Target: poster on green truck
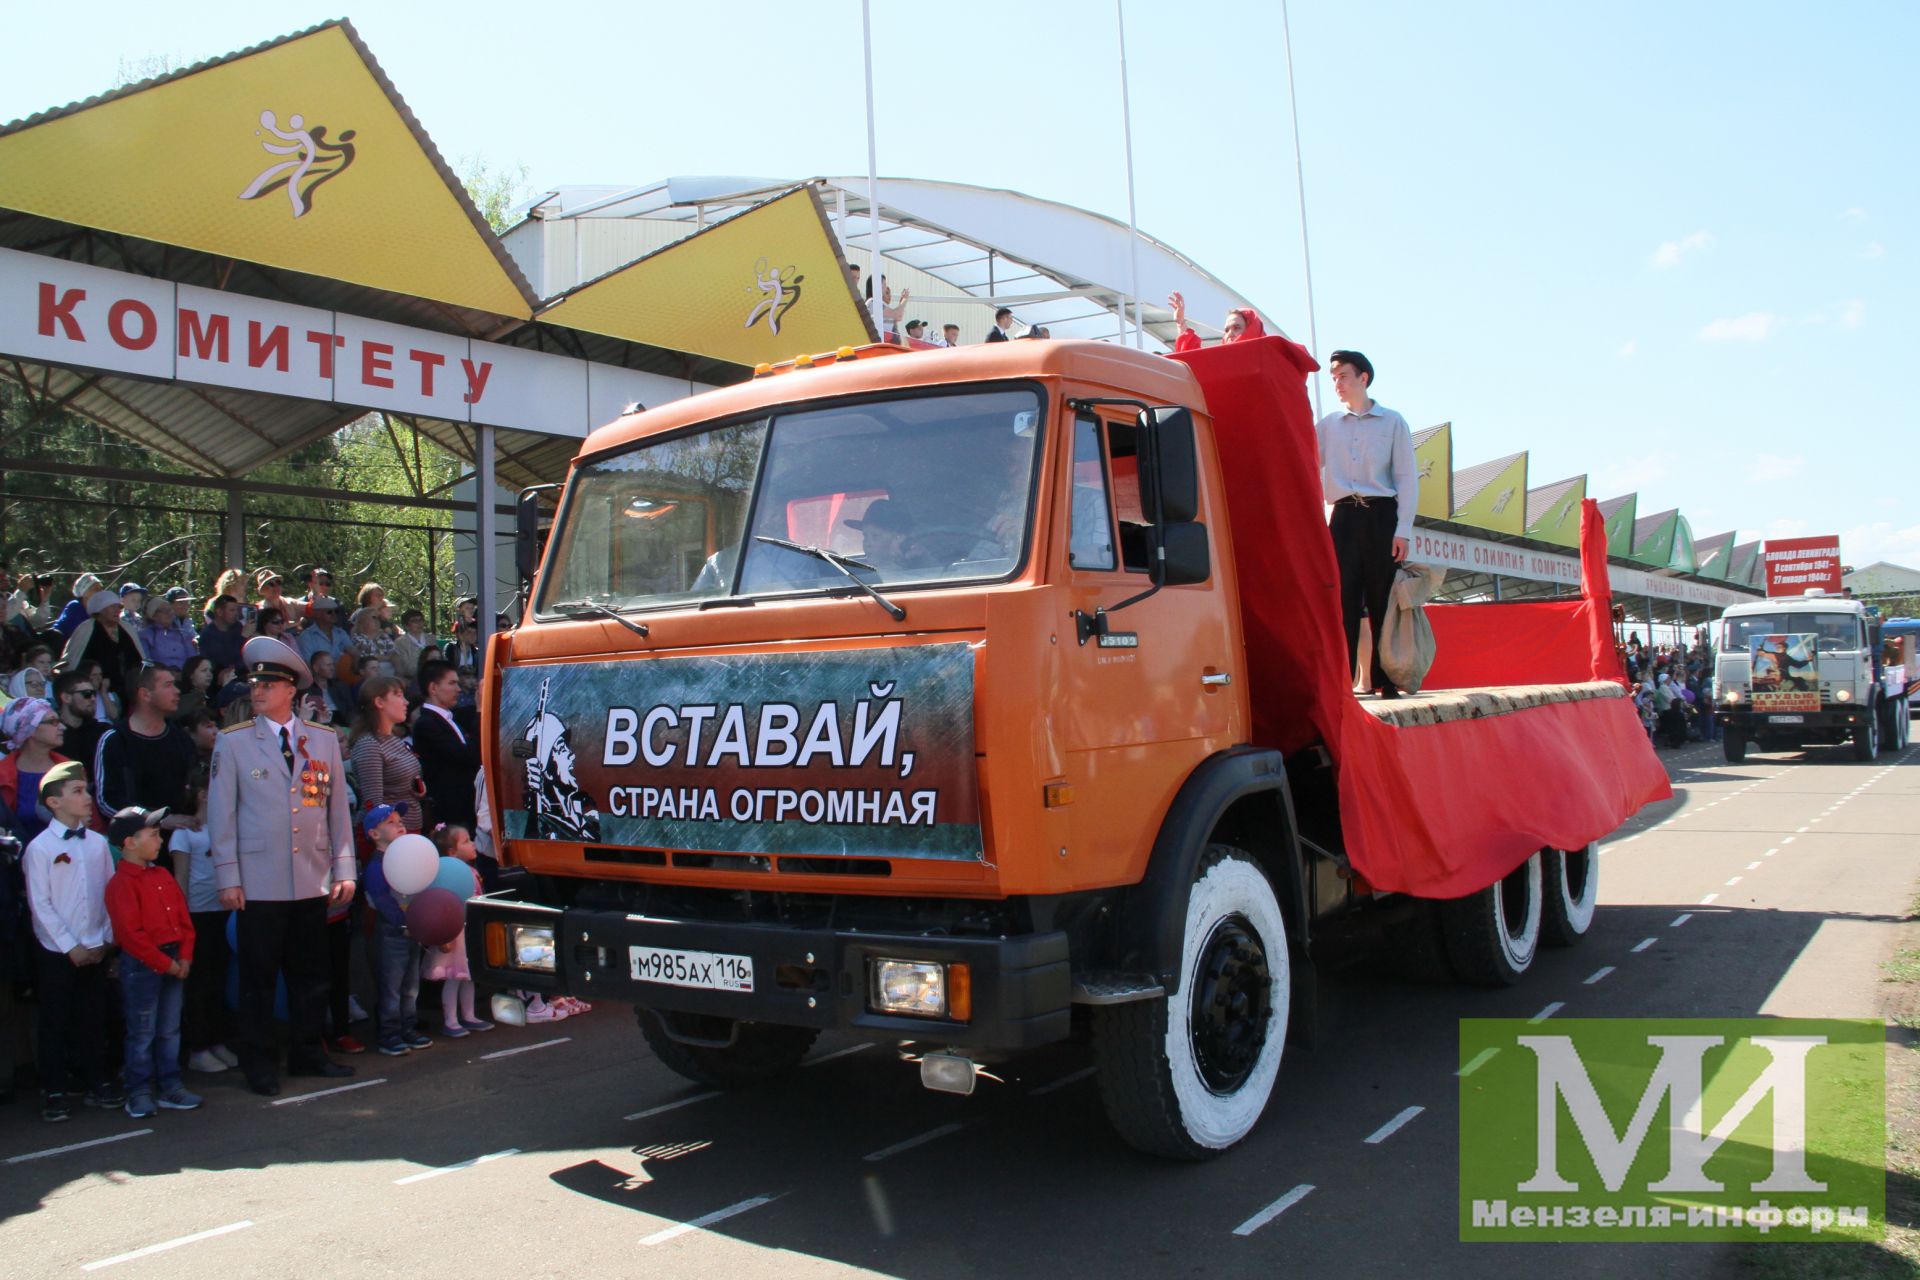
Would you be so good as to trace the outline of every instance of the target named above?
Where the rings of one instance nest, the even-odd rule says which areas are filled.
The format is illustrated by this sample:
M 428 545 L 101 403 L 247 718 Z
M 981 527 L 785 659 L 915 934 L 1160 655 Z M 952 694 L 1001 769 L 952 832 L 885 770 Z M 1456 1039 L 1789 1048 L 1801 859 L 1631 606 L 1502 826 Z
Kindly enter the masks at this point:
M 504 769 L 497 786 L 505 836 L 664 850 L 809 856 L 901 856 L 977 861 L 982 855 L 973 725 L 973 651 L 967 644 L 938 644 L 785 655 L 759 654 L 580 662 L 506 667 L 500 698 Z

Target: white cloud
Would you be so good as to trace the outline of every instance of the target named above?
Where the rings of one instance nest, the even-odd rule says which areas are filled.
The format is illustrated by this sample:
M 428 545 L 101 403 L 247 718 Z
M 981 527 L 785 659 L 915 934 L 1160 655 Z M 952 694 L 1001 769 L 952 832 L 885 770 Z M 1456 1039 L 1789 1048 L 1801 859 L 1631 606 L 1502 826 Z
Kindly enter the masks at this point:
M 1699 338 L 1709 341 L 1743 341 L 1758 342 L 1767 340 L 1783 323 L 1782 318 L 1771 312 L 1759 311 L 1736 317 L 1716 318 L 1701 329 Z
M 1650 257 L 1655 268 L 1666 269 L 1676 266 L 1687 254 L 1711 247 L 1714 243 L 1714 235 L 1702 229 L 1679 240 L 1663 242 Z
M 1854 222 L 1863 221 L 1868 217 L 1865 209 L 1858 206 L 1846 208 L 1839 216 L 1839 220 Z
M 1792 538 L 1806 535 L 1811 527 L 1806 519 L 1794 517 L 1777 517 L 1770 521 L 1760 536 L 1764 539 Z
M 1600 488 L 1612 494 L 1640 491 L 1666 478 L 1669 472 L 1665 454 L 1657 452 L 1636 457 L 1630 456 L 1608 462 L 1597 470 Z
M 1862 257 L 1871 260 L 1883 258 L 1886 254 L 1886 247 L 1882 242 L 1872 241 L 1865 246 Z
M 1621 359 L 1632 358 L 1637 352 L 1637 339 L 1629 339 L 1619 347 L 1616 354 Z
M 1853 299 L 1841 304 L 1838 315 L 1838 322 L 1843 328 L 1856 329 L 1863 325 L 1865 306 L 1861 299 Z
M 1879 521 L 1845 530 L 1841 535 L 1842 557 L 1847 564 L 1860 567 L 1879 561 L 1887 561 L 1912 567 L 1920 567 L 1920 524 L 1898 526 L 1888 521 Z
M 1747 470 L 1747 478 L 1750 483 L 1763 484 L 1791 479 L 1803 469 L 1806 459 L 1801 455 L 1783 455 L 1771 453 L 1761 453 L 1750 459 Z

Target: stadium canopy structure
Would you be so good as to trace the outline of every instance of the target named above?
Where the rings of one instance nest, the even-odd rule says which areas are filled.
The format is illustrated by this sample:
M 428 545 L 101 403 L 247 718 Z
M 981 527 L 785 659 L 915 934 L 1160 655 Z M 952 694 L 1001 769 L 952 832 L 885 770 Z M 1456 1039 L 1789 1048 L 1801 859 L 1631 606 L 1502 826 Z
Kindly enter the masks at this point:
M 0 374 L 42 407 L 80 414 L 146 447 L 156 464 L 138 475 L 25 452 L 0 440 L 0 470 L 155 481 L 224 495 L 223 546 L 229 564 L 247 566 L 249 527 L 285 495 L 411 506 L 469 520 L 484 619 L 491 619 L 498 509 L 419 484 L 406 496 L 257 484 L 256 469 L 377 412 L 406 466 L 408 434 L 433 440 L 469 462 L 474 493 L 560 479 L 584 435 L 634 402 L 653 404 L 748 377 L 754 366 L 877 337 L 848 273 L 878 245 L 883 274 L 912 317 L 959 327 L 962 342 L 981 341 L 998 305 L 1014 310 L 1017 334 L 1043 326 L 1052 338 L 1124 341 L 1164 351 L 1176 336 L 1165 298 L 1177 290 L 1203 338 L 1245 297 L 1172 247 L 1100 214 L 1014 192 L 920 179 L 882 178 L 870 202 L 865 178 L 676 177 L 630 187 L 561 187 L 521 206 L 518 223 L 497 236 L 350 24 L 338 20 L 0 127 Z M 1566 516 L 1586 490 L 1584 476 L 1530 489 L 1525 452 L 1456 471 L 1452 423 L 1417 433 L 1420 496 L 1414 557 L 1446 566 L 1450 598 L 1570 592 L 1579 579 Z M 1678 511 L 1638 521 L 1636 497 L 1605 502 L 1618 598 L 1634 617 L 1679 626 L 1755 593 L 1758 548 L 1723 535 L 1695 542 Z

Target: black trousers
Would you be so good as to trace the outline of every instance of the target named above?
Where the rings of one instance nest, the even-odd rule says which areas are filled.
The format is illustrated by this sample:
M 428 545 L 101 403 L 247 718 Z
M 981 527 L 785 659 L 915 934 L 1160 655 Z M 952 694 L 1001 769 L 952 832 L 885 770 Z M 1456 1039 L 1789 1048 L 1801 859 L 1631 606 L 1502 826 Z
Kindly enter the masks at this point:
M 1348 652 L 1347 669 L 1351 674 L 1357 662 L 1362 611 L 1373 621 L 1375 635 L 1370 674 L 1370 688 L 1379 691 L 1394 689 L 1380 666 L 1379 634 L 1397 569 L 1391 550 L 1397 522 L 1397 499 L 1375 497 L 1362 507 L 1348 503 L 1335 504 L 1330 520 L 1330 529 L 1340 576 L 1340 598 Z
M 66 954 L 37 946 L 38 960 L 38 1066 L 44 1092 L 60 1093 L 105 1087 L 111 1080 L 106 1054 L 106 1022 L 112 1002 L 108 979 L 109 962 L 76 967 Z
M 215 1045 L 225 1045 L 230 1035 L 230 1018 L 226 1005 L 226 982 L 231 953 L 227 937 L 228 912 L 224 911 L 191 912 L 195 933 L 194 961 L 185 985 L 182 1025 L 184 1048 L 190 1053 L 206 1050 Z
M 261 901 L 249 899 L 238 915 L 236 961 L 238 968 L 238 1034 L 234 1048 L 249 1079 L 274 1074 L 273 1021 L 276 981 L 284 975 L 290 1036 L 287 1065 L 294 1069 L 309 1067 L 323 1060 L 322 1032 L 328 995 L 330 959 L 326 925 L 327 901 L 324 896 L 291 901 Z

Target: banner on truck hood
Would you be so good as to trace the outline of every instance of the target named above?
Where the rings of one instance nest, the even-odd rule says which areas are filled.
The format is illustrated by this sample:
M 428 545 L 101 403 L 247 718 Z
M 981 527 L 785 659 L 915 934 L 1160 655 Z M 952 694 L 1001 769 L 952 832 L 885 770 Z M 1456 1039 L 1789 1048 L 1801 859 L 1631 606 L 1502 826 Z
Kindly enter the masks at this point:
M 965 643 L 808 654 L 667 658 L 506 668 L 499 721 L 511 763 L 498 783 L 505 833 L 509 838 L 561 840 L 653 849 L 808 856 L 889 856 L 974 860 L 982 856 L 973 732 L 973 653 Z
M 1799 713 L 1820 711 L 1820 699 L 1817 660 L 1817 633 L 1756 635 L 1750 639 L 1751 703 L 1754 712 Z

